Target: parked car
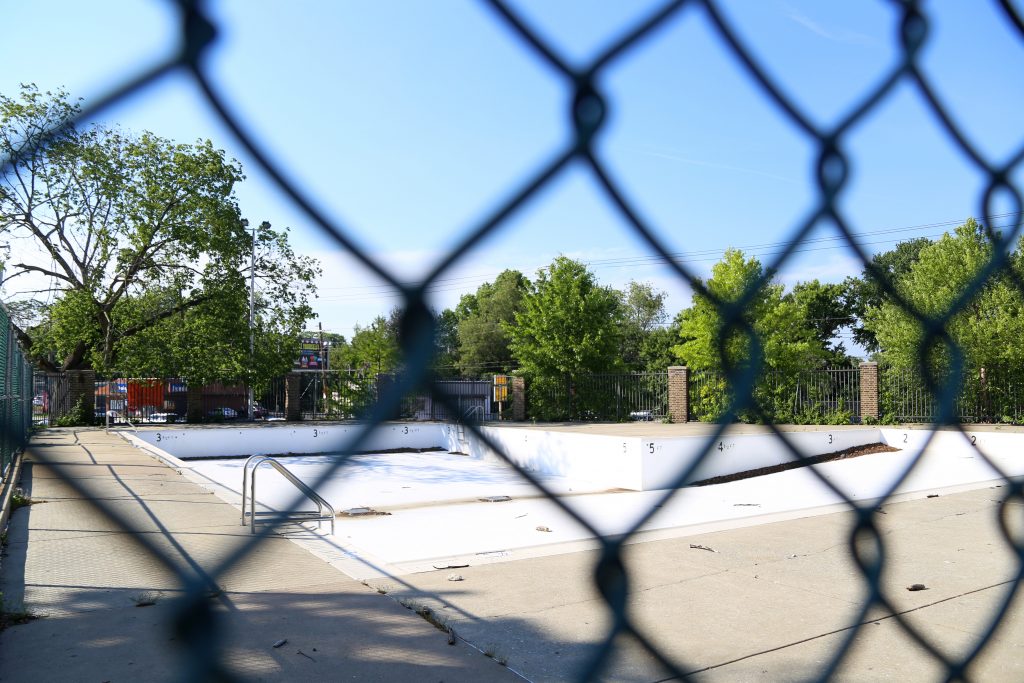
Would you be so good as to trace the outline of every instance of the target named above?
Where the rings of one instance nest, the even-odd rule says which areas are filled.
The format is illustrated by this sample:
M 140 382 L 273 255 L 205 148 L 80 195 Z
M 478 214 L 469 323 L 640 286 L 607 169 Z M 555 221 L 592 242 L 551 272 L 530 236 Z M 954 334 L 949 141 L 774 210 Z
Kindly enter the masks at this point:
M 236 410 L 229 407 L 217 407 L 207 411 L 207 417 L 216 420 L 235 419 L 239 416 Z
M 178 415 L 174 413 L 168 413 L 162 412 L 160 413 L 153 413 L 149 415 L 148 420 L 149 422 L 158 423 L 173 423 L 178 421 Z

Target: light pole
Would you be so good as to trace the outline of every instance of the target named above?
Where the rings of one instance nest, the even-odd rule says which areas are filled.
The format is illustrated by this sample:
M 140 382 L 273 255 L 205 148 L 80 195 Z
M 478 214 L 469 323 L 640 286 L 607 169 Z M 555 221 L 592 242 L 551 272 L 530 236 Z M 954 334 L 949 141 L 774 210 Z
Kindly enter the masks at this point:
M 255 419 L 254 410 L 254 401 L 252 383 L 252 373 L 254 362 L 254 315 L 255 293 L 255 256 L 256 234 L 256 227 L 254 224 L 252 230 L 251 255 L 250 283 L 249 320 L 250 339 L 249 340 L 250 364 L 250 378 L 248 384 L 248 419 L 251 421 Z

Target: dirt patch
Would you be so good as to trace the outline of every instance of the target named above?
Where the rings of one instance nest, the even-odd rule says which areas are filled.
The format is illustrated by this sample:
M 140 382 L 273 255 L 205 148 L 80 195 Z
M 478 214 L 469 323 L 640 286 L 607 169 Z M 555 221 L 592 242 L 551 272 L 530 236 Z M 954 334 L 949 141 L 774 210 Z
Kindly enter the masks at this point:
M 838 451 L 807 457 L 800 460 L 711 478 L 698 481 L 691 484 L 693 486 L 702 486 L 726 483 L 771 474 L 822 463 L 852 458 L 875 453 L 900 451 L 900 449 L 879 442 L 852 447 Z

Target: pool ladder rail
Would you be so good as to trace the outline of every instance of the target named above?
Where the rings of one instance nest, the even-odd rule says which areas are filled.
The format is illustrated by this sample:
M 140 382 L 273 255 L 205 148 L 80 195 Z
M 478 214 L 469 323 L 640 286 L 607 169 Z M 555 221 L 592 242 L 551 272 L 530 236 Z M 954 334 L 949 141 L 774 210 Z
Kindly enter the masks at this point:
M 255 535 L 257 518 L 261 516 L 273 517 L 275 521 L 293 520 L 298 521 L 316 521 L 319 529 L 321 521 L 330 521 L 332 535 L 334 531 L 336 512 L 328 502 L 299 479 L 289 470 L 272 456 L 256 455 L 247 459 L 243 468 L 241 525 L 245 526 L 249 519 L 251 532 Z M 264 463 L 268 463 L 317 506 L 317 511 L 256 511 L 256 470 Z M 245 510 L 248 501 L 249 511 Z
M 470 444 L 466 434 L 465 423 L 471 421 L 482 423 L 484 419 L 484 412 L 482 406 L 473 406 L 466 410 L 456 424 L 456 437 L 460 453 L 469 453 Z

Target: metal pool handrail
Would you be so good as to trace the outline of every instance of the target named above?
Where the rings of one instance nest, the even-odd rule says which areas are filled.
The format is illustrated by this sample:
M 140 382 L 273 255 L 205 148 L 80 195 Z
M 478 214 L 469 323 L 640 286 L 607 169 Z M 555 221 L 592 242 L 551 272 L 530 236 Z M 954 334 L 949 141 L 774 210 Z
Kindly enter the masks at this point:
M 323 498 L 304 483 L 272 456 L 264 455 L 255 455 L 248 458 L 243 467 L 241 525 L 245 527 L 247 517 L 251 520 L 250 527 L 251 533 L 255 533 L 257 516 L 273 516 L 279 519 L 290 519 L 304 521 L 317 521 L 319 529 L 321 521 L 329 520 L 331 524 L 331 531 L 333 535 L 336 513 L 334 508 Z M 267 511 L 256 512 L 256 471 L 259 466 L 267 462 L 309 499 L 317 505 L 317 511 L 295 511 L 289 512 Z M 248 499 L 250 509 L 246 513 L 246 503 Z

